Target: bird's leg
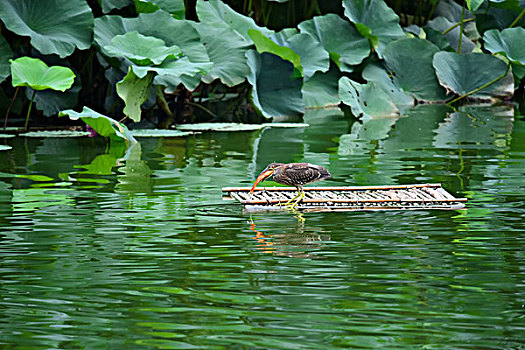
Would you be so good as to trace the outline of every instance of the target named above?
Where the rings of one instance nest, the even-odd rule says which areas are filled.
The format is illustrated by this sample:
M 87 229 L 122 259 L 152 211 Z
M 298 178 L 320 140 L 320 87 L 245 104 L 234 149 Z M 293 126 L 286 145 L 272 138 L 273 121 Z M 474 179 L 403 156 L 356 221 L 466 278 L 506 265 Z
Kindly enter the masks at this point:
M 295 197 L 288 201 L 285 205 L 288 209 L 295 209 L 295 208 L 300 201 L 305 197 L 305 193 L 302 187 L 298 187 L 298 193 Z M 293 204 L 290 203 L 294 202 L 293 203 Z

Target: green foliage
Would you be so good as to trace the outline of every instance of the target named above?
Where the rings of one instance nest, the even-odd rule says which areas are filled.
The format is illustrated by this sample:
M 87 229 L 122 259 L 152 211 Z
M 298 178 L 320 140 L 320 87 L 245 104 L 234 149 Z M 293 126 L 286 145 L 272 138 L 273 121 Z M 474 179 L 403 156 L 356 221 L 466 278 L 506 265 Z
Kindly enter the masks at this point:
M 141 122 L 142 106 L 147 100 L 148 112 L 163 127 L 188 119 L 187 101 L 193 104 L 217 100 L 224 96 L 239 96 L 224 111 L 256 111 L 259 119 L 281 120 L 301 117 L 306 109 L 332 107 L 342 102 L 350 106 L 354 114 L 369 118 L 403 113 L 409 107 L 421 101 L 441 103 L 469 96 L 488 99 L 511 97 L 524 82 L 525 70 L 525 49 L 522 43 L 525 36 L 525 2 L 516 0 L 468 0 L 465 4 L 449 0 L 431 1 L 432 9 L 426 18 L 420 10 L 400 16 L 382 0 L 342 0 L 333 8 L 317 1 L 260 1 L 229 5 L 220 0 L 190 2 L 182 0 L 100 0 L 88 3 L 84 0 L 46 0 L 45 6 L 38 0 L 0 0 L 0 19 L 6 29 L 0 37 L 0 83 L 12 74 L 12 86 L 27 86 L 25 96 L 48 116 L 64 109 L 88 104 L 127 116 L 130 122 Z M 283 17 L 283 13 L 271 12 L 284 6 L 288 6 L 287 22 L 292 20 L 293 5 L 304 10 L 288 27 L 277 32 L 262 25 Z M 40 53 L 40 61 L 20 66 L 28 57 L 8 63 L 14 57 L 26 56 L 32 48 Z M 247 100 L 254 106 L 253 110 L 232 105 Z M 481 51 L 505 56 L 510 65 Z M 14 96 L 9 83 L 3 83 L 5 94 Z M 197 106 L 211 116 L 208 106 Z M 38 92 L 43 89 L 62 90 Z M 73 71 L 80 76 L 75 81 Z
M 12 84 L 14 87 L 21 86 L 26 86 L 36 90 L 40 90 L 51 89 L 60 91 L 64 91 L 70 88 L 74 81 L 75 75 L 68 67 L 55 66 L 49 67 L 39 59 L 27 57 L 22 57 L 11 61 L 11 68 Z
M 159 9 L 169 13 L 176 19 L 185 19 L 185 7 L 184 0 L 135 0 L 136 9 L 138 13 L 152 13 L 158 11 Z
M 292 63 L 295 69 L 299 72 L 299 76 L 303 76 L 303 68 L 301 64 L 301 57 L 290 48 L 285 46 L 281 46 L 277 44 L 273 41 L 265 36 L 260 31 L 253 29 L 248 30 L 248 34 L 254 43 L 257 50 L 261 54 L 265 52 L 271 53 L 283 59 Z
M 298 27 L 302 33 L 305 33 L 316 39 L 329 55 L 330 59 L 338 66 L 341 71 L 349 72 L 353 72 L 353 66 L 362 62 L 370 53 L 370 47 L 366 39 L 361 36 L 352 26 L 349 22 L 334 14 L 326 14 L 328 15 L 314 17 L 313 19 L 300 23 Z
M 154 74 L 151 72 L 146 74 L 144 77 L 140 78 L 136 76 L 131 68 L 123 80 L 117 83 L 116 88 L 117 94 L 125 101 L 125 106 L 123 110 L 124 114 L 136 122 L 139 122 L 141 118 L 141 110 L 140 106 L 145 102 L 151 92 L 153 78 Z
M 474 53 L 462 55 L 452 52 L 440 52 L 435 54 L 433 61 L 433 65 L 441 85 L 459 95 L 462 95 L 481 87 L 497 79 L 505 73 L 507 64 L 501 60 L 491 55 L 480 53 Z M 512 77 L 509 79 L 503 79 L 480 90 L 473 95 L 474 97 L 491 96 L 503 98 L 511 96 L 514 90 L 514 83 Z
M 395 85 L 400 87 L 405 93 L 409 93 L 418 99 L 428 101 L 443 101 L 447 99 L 445 91 L 439 84 L 432 63 L 433 57 L 439 50 L 437 47 L 428 41 L 416 38 L 409 38 L 395 41 L 388 45 L 384 51 L 384 57 L 388 70 L 392 73 Z
M 67 116 L 72 120 L 80 119 L 88 125 L 100 135 L 104 137 L 109 137 L 110 140 L 115 141 L 126 141 L 132 143 L 136 142 L 136 141 L 128 129 L 125 125 L 113 119 L 99 113 L 85 106 L 81 112 L 76 112 L 73 110 L 64 110 L 59 113 L 59 117 Z
M 176 59 L 182 54 L 181 50 L 175 45 L 168 47 L 166 47 L 163 40 L 148 36 L 142 35 L 135 31 L 131 31 L 123 35 L 117 35 L 111 39 L 110 43 L 104 47 L 105 51 L 111 56 L 116 57 L 125 57 L 134 63 L 141 66 L 152 65 L 158 65 L 168 58 Z
M 54 0 L 46 0 L 45 5 L 39 0 L 1 0 L 0 5 L 0 17 L 9 30 L 21 36 L 29 36 L 31 40 L 31 45 L 41 53 L 45 55 L 56 54 L 63 58 L 71 55 L 76 48 L 82 50 L 90 47 L 93 27 L 93 15 L 91 10 L 84 0 L 70 0 L 66 1 Z
M 279 120 L 285 120 L 299 116 L 304 113 L 304 104 L 301 91 L 302 79 L 294 77 L 294 69 L 292 64 L 274 55 L 267 53 L 260 54 L 253 50 L 247 51 L 248 64 L 250 68 L 250 72 L 248 79 L 253 88 L 251 94 L 252 102 L 257 109 L 267 118 L 273 118 Z
M 399 18 L 395 12 L 387 6 L 385 2 L 381 0 L 343 0 L 343 4 L 345 11 L 345 16 L 351 20 L 355 25 L 360 34 L 369 40 L 372 46 L 381 56 L 385 48 L 390 42 L 403 38 L 405 35 L 399 23 Z
M 1 36 L 0 37 L 0 83 L 6 79 L 10 74 L 10 62 L 9 62 L 13 55 L 13 53 L 9 45 L 5 39 Z

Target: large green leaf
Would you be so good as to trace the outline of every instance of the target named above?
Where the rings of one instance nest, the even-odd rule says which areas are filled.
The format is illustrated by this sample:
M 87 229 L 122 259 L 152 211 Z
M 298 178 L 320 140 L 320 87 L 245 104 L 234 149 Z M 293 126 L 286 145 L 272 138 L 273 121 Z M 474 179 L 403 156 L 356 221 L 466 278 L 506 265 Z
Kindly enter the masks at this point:
M 200 21 L 217 28 L 225 27 L 225 26 L 230 28 L 245 41 L 245 44 L 251 44 L 251 40 L 248 34 L 248 29 L 256 29 L 266 35 L 273 33 L 274 32 L 266 28 L 258 26 L 252 18 L 241 15 L 219 0 L 213 0 L 207 1 L 201 0 L 197 0 L 196 8 L 198 17 Z
M 353 66 L 358 64 L 370 54 L 370 47 L 368 41 L 364 38 L 353 28 L 351 24 L 335 14 L 328 14 L 323 16 L 318 16 L 306 21 L 301 22 L 298 26 L 301 32 L 311 36 L 320 43 L 328 53 L 333 62 L 338 66 L 341 71 L 349 72 L 353 72 Z
M 403 90 L 403 91 L 412 95 L 417 99 L 427 101 L 443 101 L 447 99 L 446 92 L 439 84 L 432 64 L 432 60 L 435 53 L 439 51 L 437 47 L 428 41 L 416 38 L 408 38 L 393 42 L 386 47 L 384 51 L 384 58 L 388 68 L 394 78 L 394 84 Z
M 248 77 L 248 81 L 252 86 L 251 98 L 254 105 L 262 114 L 265 118 L 274 118 L 274 120 L 283 120 L 296 117 L 304 113 L 304 105 L 301 91 L 302 79 L 294 78 L 294 69 L 292 64 L 272 54 L 268 53 L 259 54 L 254 50 L 247 51 L 248 64 L 250 68 L 250 73 Z
M 49 89 L 38 91 L 37 90 L 34 96 L 34 103 L 37 109 L 42 111 L 46 117 L 57 115 L 62 110 L 75 107 L 78 102 L 78 96 L 81 89 L 82 85 L 79 79 L 75 79 L 73 86 L 64 92 Z M 34 90 L 30 88 L 26 88 L 25 95 L 29 101 L 33 95 Z
M 340 71 L 334 66 L 332 69 L 325 73 L 321 72 L 317 72 L 307 81 L 303 82 L 302 92 L 305 105 L 308 108 L 322 108 L 332 106 L 337 106 L 341 101 L 338 92 L 338 82 L 341 76 Z
M 163 40 L 167 46 L 171 46 L 176 45 L 181 49 L 184 55 L 188 57 L 191 62 L 210 62 L 206 49 L 200 41 L 199 33 L 193 27 L 190 21 L 174 19 L 171 15 L 161 10 L 154 13 L 139 14 L 139 16 L 134 18 L 124 18 L 120 16 L 105 16 L 95 19 L 94 43 L 101 49 L 103 54 L 109 55 L 104 49 L 116 35 L 121 35 L 132 31 L 136 31 L 141 34 L 147 36 L 155 37 Z
M 75 74 L 68 67 L 56 66 L 49 67 L 44 62 L 38 59 L 27 57 L 22 57 L 11 61 L 12 86 L 28 86 L 35 90 L 40 90 L 51 89 L 60 91 L 64 91 L 70 88 L 74 82 Z
M 450 30 L 445 34 L 444 35 L 450 45 L 454 50 L 454 51 L 458 51 L 460 33 L 461 31 L 459 26 L 457 26 L 451 30 L 448 29 L 452 28 L 456 24 L 443 16 L 438 16 L 427 23 L 427 27 L 435 30 L 441 33 Z M 462 40 L 461 53 L 467 53 L 472 52 L 476 46 L 463 32 Z
M 97 112 L 87 107 L 83 107 L 82 112 L 77 112 L 71 109 L 62 111 L 59 113 L 59 117 L 68 116 L 72 120 L 76 120 L 80 119 L 90 126 L 92 128 L 100 135 L 104 137 L 108 137 L 112 140 L 121 141 L 136 142 L 127 127 L 123 124 Z
M 365 37 L 368 38 L 371 44 L 381 57 L 386 46 L 391 42 L 406 36 L 399 23 L 399 18 L 392 9 L 389 8 L 383 0 L 344 0 L 343 3 L 345 16 L 356 25 L 357 30 Z
M 63 58 L 72 54 L 75 48 L 84 49 L 90 48 L 93 28 L 93 14 L 85 0 L 70 0 L 66 1 L 56 0 L 45 0 L 45 3 L 40 0 L 1 0 L 0 5 L 0 17 L 7 28 L 18 35 L 31 37 L 31 45 L 44 55 L 56 54 Z
M 508 59 L 514 63 L 525 65 L 525 28 L 517 27 L 515 28 L 509 28 L 505 29 L 501 32 L 495 29 L 485 32 L 483 37 L 485 44 L 485 48 L 492 53 L 503 53 Z
M 95 20 L 95 32 L 94 39 L 95 43 L 100 49 L 103 54 L 109 55 L 103 48 L 110 43 L 113 36 L 124 34 L 131 31 L 136 31 L 143 35 L 155 37 L 163 40 L 167 46 L 178 46 L 191 63 L 210 63 L 206 49 L 200 40 L 200 35 L 193 26 L 191 21 L 174 19 L 171 15 L 166 12 L 160 10 L 154 13 L 143 13 L 135 18 L 123 18 L 119 16 L 103 16 Z M 198 73 L 192 77 L 186 75 L 177 78 L 178 82 L 177 85 L 181 82 L 191 91 L 200 83 L 202 73 Z
M 483 4 L 484 0 L 466 0 L 467 5 L 469 10 L 471 11 L 475 11 Z
M 170 93 L 176 90 L 177 86 L 182 83 L 187 88 L 190 90 L 194 90 L 201 80 L 195 80 L 195 77 L 203 74 L 207 74 L 212 67 L 213 63 L 209 62 L 195 63 L 189 61 L 187 57 L 183 57 L 174 61 L 167 61 L 158 66 L 132 66 L 133 71 L 139 78 L 143 78 L 149 72 L 155 72 L 154 84 L 166 86 L 166 92 Z
M 303 68 L 301 64 L 301 59 L 297 53 L 296 53 L 290 48 L 286 46 L 281 46 L 276 43 L 259 31 L 255 29 L 249 29 L 248 34 L 254 43 L 257 50 L 261 54 L 265 52 L 271 53 L 278 56 L 284 60 L 289 61 L 299 73 L 298 77 L 303 75 Z
M 10 60 L 13 56 L 13 53 L 9 45 L 2 35 L 0 35 L 0 83 L 4 81 L 10 74 Z
M 394 103 L 390 99 L 388 95 L 376 84 L 372 82 L 363 85 L 352 80 L 347 77 L 342 77 L 339 81 L 339 94 L 343 103 L 351 107 L 352 113 L 357 117 L 362 116 L 366 119 L 377 117 L 393 116 L 398 115 L 398 110 Z
M 439 52 L 434 56 L 433 65 L 441 85 L 459 95 L 463 95 L 476 89 L 494 80 L 504 74 L 506 70 L 506 64 L 501 60 L 489 54 L 475 53 L 461 55 L 453 52 Z M 510 73 L 510 79 L 503 79 L 479 91 L 472 96 L 481 96 L 508 97 L 513 95 L 514 87 L 514 81 Z
M 362 77 L 368 82 L 373 82 L 385 92 L 389 99 L 401 112 L 414 105 L 414 98 L 402 91 L 399 87 L 395 85 L 393 79 L 384 68 L 382 65 L 375 63 L 371 63 L 366 66 L 362 73 Z
M 245 81 L 249 71 L 245 56 L 247 49 L 246 42 L 233 32 L 233 30 L 227 27 L 215 27 L 206 23 L 201 22 L 193 24 L 201 36 L 201 41 L 206 47 L 209 56 L 214 65 L 211 69 L 202 79 L 205 83 L 211 83 L 213 80 L 218 79 L 227 86 L 235 86 Z
M 103 13 L 108 13 L 114 9 L 121 9 L 133 3 L 133 0 L 99 0 L 99 2 L 102 8 Z
M 110 55 L 114 57 L 125 57 L 137 65 L 158 65 L 168 58 L 176 59 L 182 54 L 181 50 L 175 45 L 168 47 L 165 46 L 165 42 L 161 39 L 149 36 L 140 35 L 137 31 L 132 31 L 122 35 L 117 35 L 111 39 L 110 43 L 104 47 L 105 51 Z
M 146 100 L 151 92 L 153 78 L 154 74 L 150 72 L 141 78 L 137 77 L 134 73 L 132 69 L 130 69 L 127 74 L 123 79 L 123 80 L 117 83 L 116 88 L 117 93 L 125 103 L 125 106 L 123 110 L 124 114 L 134 121 L 139 122 L 141 118 L 141 106 Z
M 306 81 L 312 77 L 317 72 L 327 72 L 330 66 L 330 57 L 328 53 L 319 43 L 319 42 L 309 35 L 304 33 L 298 33 L 291 36 L 286 40 L 286 45 L 287 45 L 300 56 L 304 79 Z
M 150 13 L 155 12 L 160 9 L 171 14 L 174 18 L 179 19 L 185 19 L 185 7 L 184 0 L 135 0 L 136 9 L 138 13 Z

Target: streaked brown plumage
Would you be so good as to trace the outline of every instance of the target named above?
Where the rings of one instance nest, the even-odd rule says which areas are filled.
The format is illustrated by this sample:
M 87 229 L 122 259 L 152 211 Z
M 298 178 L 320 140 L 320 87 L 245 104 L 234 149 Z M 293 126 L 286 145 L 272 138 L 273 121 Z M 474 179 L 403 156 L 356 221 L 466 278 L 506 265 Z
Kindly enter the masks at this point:
M 326 169 L 324 167 L 308 163 L 291 163 L 287 164 L 281 163 L 271 163 L 262 171 L 256 180 L 251 190 L 252 194 L 257 184 L 272 176 L 274 181 L 285 185 L 297 187 L 298 192 L 297 196 L 288 201 L 287 205 L 299 197 L 299 199 L 291 206 L 293 207 L 304 198 L 303 186 L 313 182 L 330 178 L 331 176 L 330 172 Z

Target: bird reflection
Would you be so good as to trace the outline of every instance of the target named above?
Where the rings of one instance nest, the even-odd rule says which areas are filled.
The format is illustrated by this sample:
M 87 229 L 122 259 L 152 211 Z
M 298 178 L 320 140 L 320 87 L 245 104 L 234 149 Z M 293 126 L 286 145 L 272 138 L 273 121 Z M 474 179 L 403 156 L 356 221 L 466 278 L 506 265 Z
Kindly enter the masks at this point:
M 255 247 L 262 253 L 301 258 L 310 258 L 319 259 L 320 255 L 311 254 L 311 252 L 319 249 L 324 245 L 322 241 L 329 241 L 331 237 L 327 233 L 330 231 L 322 231 L 318 228 L 305 226 L 305 220 L 298 220 L 294 229 L 290 230 L 292 232 L 266 233 L 257 229 L 252 217 L 248 222 L 250 230 L 256 234 L 252 238 L 257 242 Z

